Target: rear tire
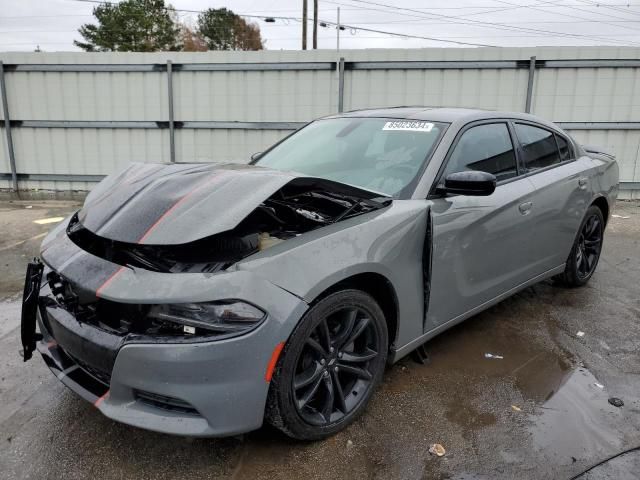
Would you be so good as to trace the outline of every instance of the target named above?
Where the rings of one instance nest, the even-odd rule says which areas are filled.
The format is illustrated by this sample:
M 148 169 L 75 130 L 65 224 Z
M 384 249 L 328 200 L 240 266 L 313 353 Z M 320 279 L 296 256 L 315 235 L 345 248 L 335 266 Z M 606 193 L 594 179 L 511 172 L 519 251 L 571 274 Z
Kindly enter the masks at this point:
M 303 440 L 317 440 L 325 438 L 343 429 L 361 415 L 382 378 L 387 357 L 388 340 L 386 323 L 382 310 L 371 296 L 361 291 L 350 289 L 334 293 L 321 300 L 308 311 L 297 326 L 283 350 L 270 386 L 265 417 L 268 422 L 292 438 Z
M 569 256 L 566 263 L 565 271 L 554 278 L 560 283 L 569 287 L 579 287 L 585 285 L 593 275 L 598 263 L 602 248 L 604 229 L 605 224 L 602 212 L 598 207 L 593 205 L 589 207 L 581 224 Z

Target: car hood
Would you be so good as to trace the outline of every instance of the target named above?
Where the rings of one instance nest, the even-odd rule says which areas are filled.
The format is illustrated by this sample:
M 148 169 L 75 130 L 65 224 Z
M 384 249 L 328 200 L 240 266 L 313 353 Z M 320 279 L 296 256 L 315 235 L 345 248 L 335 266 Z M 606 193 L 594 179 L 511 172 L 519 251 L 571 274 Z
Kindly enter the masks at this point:
M 108 176 L 88 195 L 82 208 L 78 213 L 78 219 L 86 229 L 103 238 L 115 241 L 145 245 L 174 245 L 187 243 L 233 229 L 264 201 L 286 185 L 290 188 L 308 188 L 312 186 L 337 194 L 364 199 L 380 198 L 380 194 L 337 182 L 249 165 L 179 164 L 152 164 L 134 163 L 118 173 Z

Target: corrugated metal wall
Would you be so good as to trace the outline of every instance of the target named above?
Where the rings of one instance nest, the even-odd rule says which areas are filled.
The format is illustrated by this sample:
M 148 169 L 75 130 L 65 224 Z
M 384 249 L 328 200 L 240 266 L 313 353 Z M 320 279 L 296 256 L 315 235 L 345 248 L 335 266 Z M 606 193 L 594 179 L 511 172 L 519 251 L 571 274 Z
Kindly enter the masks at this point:
M 336 72 L 327 68 L 327 62 L 336 62 L 339 56 L 333 51 L 266 51 L 246 52 L 88 54 L 84 53 L 0 53 L 0 60 L 4 62 L 7 100 L 18 174 L 105 175 L 131 161 L 171 161 L 167 68 L 132 72 L 72 72 L 20 71 L 15 65 L 120 65 L 165 66 L 168 59 L 177 65 L 172 74 L 175 129 L 176 161 L 220 161 L 247 162 L 252 153 L 260 151 L 289 133 L 292 126 L 273 122 L 303 122 L 338 111 L 339 80 Z M 396 65 L 370 69 L 347 68 L 344 75 L 343 110 L 398 105 L 459 106 L 524 111 L 529 73 L 526 66 L 533 55 L 538 61 L 616 59 L 638 60 L 639 48 L 591 47 L 509 48 L 390 50 L 355 50 L 339 52 L 346 62 L 458 62 L 519 61 L 518 68 L 495 67 L 465 68 L 408 68 Z M 532 113 L 556 122 L 640 122 L 640 67 L 559 68 L 536 68 L 532 92 Z M 640 130 L 629 124 L 627 129 L 583 126 L 570 132 L 581 142 L 604 146 L 615 151 L 621 166 L 621 180 L 640 189 Z M 284 63 L 325 62 L 324 68 L 303 70 L 290 65 L 278 70 L 266 70 L 261 66 L 246 71 L 181 69 L 181 65 L 239 63 Z M 60 189 L 88 189 L 92 182 L 37 180 L 20 180 L 21 188 Z M 11 181 L 6 179 L 10 169 L 4 125 L 0 130 L 0 188 L 11 188 Z M 106 129 L 104 125 L 77 125 L 73 128 L 48 128 L 40 122 L 44 121 L 137 122 Z M 183 125 L 179 122 L 264 122 L 257 125 Z M 15 121 L 41 121 L 33 128 Z M 640 195 L 627 189 L 623 196 Z

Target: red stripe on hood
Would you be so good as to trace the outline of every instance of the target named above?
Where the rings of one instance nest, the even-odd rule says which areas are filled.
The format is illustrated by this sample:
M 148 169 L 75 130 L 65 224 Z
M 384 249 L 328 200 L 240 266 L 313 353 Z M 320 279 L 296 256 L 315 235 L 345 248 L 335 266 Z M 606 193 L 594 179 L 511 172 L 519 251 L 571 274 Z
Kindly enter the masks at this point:
M 198 191 L 225 176 L 225 172 L 216 172 L 213 176 L 205 179 L 205 181 L 195 188 L 181 197 L 151 225 L 137 242 L 139 245 L 149 236 L 161 222 L 173 212 L 189 198 Z M 125 267 L 121 266 L 118 270 L 111 275 L 96 291 L 96 296 L 100 299 L 102 290 L 106 288 Z

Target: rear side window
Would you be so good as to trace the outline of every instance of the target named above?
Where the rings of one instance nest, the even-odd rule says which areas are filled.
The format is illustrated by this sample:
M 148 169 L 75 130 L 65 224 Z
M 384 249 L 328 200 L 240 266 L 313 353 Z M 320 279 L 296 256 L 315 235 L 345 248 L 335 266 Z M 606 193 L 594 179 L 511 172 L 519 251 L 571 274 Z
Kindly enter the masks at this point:
M 548 130 L 525 124 L 516 123 L 515 128 L 516 134 L 522 146 L 524 167 L 529 171 L 545 168 L 563 161 L 554 133 Z M 565 154 L 568 159 L 568 146 L 565 141 Z
M 484 171 L 495 175 L 498 181 L 517 176 L 515 152 L 506 122 L 493 124 L 484 124 L 469 128 L 462 134 L 449 159 L 443 177 L 451 173 L 469 170 Z
M 571 157 L 571 151 L 568 144 L 567 140 L 560 136 L 556 134 L 556 138 L 559 150 L 560 157 L 561 161 L 565 161 L 570 159 Z

